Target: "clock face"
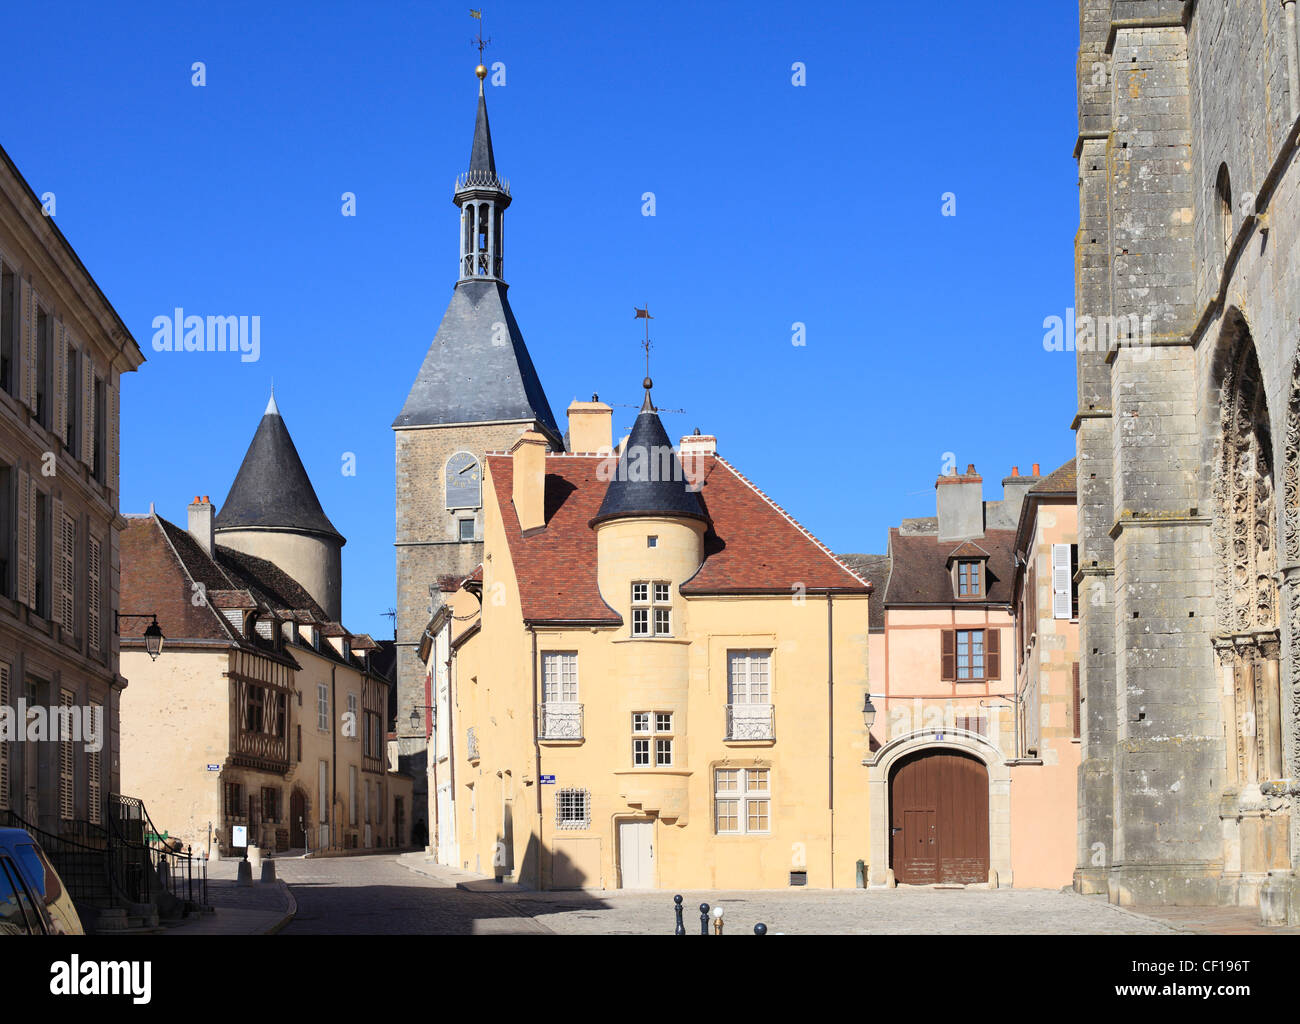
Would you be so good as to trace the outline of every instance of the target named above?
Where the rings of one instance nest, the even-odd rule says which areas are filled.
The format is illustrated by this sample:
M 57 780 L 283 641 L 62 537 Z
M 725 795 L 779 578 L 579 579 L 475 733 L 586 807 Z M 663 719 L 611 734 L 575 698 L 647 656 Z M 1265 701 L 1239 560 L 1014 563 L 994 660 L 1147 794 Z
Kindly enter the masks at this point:
M 446 504 L 448 509 L 478 509 L 481 504 L 481 468 L 477 459 L 471 453 L 461 452 L 452 456 L 448 461 L 446 467 Z

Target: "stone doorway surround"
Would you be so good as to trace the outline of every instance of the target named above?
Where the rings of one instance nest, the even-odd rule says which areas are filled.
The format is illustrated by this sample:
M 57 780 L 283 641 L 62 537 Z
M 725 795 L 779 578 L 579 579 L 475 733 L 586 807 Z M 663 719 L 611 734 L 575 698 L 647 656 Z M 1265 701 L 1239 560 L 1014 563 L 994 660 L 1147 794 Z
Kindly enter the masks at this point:
M 901 735 L 892 739 L 862 763 L 868 770 L 868 797 L 870 840 L 870 861 L 868 867 L 868 887 L 877 888 L 894 887 L 895 883 L 889 860 L 890 838 L 890 774 L 895 764 L 904 757 L 922 751 L 957 751 L 972 755 L 984 764 L 989 776 L 989 887 L 1012 886 L 1010 827 L 1010 769 L 1001 750 L 976 733 L 955 729 L 926 728 Z

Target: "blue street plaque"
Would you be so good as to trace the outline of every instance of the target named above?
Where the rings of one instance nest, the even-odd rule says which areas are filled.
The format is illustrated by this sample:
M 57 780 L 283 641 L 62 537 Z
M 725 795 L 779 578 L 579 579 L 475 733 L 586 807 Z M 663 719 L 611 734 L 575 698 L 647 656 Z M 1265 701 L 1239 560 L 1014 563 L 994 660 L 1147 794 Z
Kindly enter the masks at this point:
M 556 780 L 555 775 L 544 774 L 539 777 L 542 785 L 554 785 Z
M 216 772 L 220 771 L 220 765 L 216 764 L 207 764 L 205 769 L 209 772 Z

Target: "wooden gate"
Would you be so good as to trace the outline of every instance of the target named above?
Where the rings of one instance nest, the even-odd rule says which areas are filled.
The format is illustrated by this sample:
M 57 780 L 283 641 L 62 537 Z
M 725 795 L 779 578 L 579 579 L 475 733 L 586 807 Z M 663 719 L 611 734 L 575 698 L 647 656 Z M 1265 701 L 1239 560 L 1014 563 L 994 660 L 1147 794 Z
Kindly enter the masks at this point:
M 891 818 L 891 866 L 899 884 L 969 884 L 989 881 L 989 785 L 986 767 L 976 757 L 954 751 L 927 751 L 908 756 L 892 769 L 890 784 Z
M 294 848 L 306 848 L 305 820 L 306 810 L 305 806 L 306 800 L 305 795 L 301 789 L 295 788 L 291 794 L 289 809 L 290 845 Z

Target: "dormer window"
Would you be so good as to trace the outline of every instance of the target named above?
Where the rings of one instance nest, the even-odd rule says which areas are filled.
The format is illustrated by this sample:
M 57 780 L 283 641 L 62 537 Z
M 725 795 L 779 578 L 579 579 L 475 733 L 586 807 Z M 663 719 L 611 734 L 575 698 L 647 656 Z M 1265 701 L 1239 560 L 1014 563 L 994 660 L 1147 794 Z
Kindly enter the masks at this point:
M 983 597 L 983 582 L 982 563 L 977 560 L 960 560 L 957 564 L 957 597 L 963 598 Z

